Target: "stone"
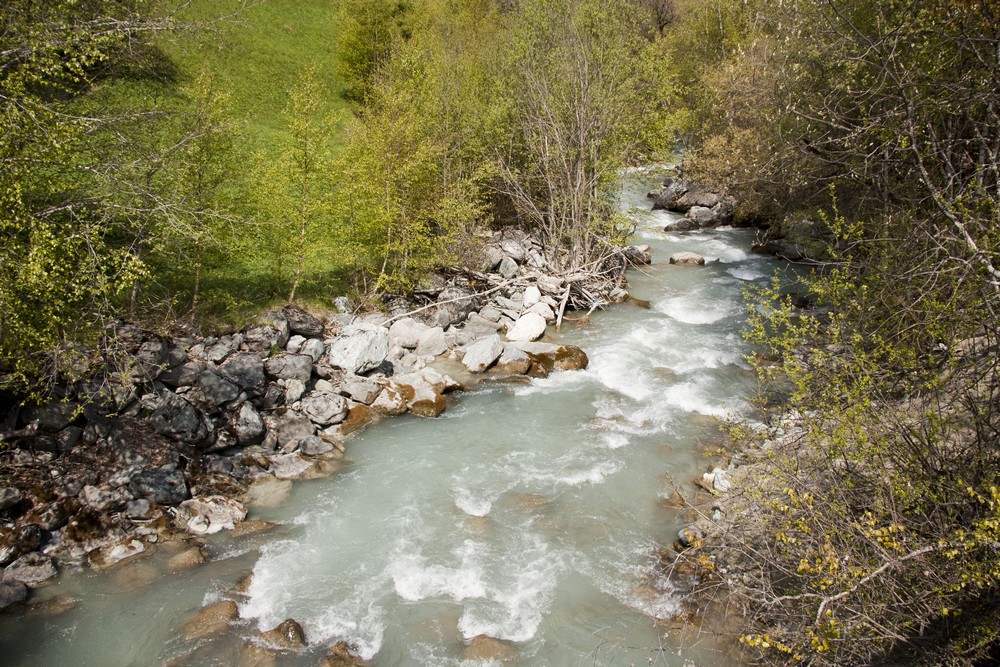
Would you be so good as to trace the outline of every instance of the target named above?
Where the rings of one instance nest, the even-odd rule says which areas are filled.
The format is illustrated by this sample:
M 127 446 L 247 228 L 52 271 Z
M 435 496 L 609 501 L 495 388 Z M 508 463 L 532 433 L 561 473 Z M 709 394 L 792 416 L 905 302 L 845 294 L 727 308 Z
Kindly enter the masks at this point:
M 242 650 L 239 658 L 238 667 L 276 667 L 278 658 L 277 652 L 269 648 L 252 643 L 247 643 Z
M 294 410 L 288 410 L 282 414 L 269 416 L 267 422 L 268 430 L 277 435 L 277 443 L 281 448 L 292 442 L 296 442 L 314 434 L 316 430 L 312 421 L 305 415 Z
M 367 405 L 371 405 L 382 390 L 382 385 L 368 378 L 351 375 L 347 375 L 341 380 L 340 393 L 359 403 Z
M 290 354 L 285 353 L 269 358 L 264 363 L 265 372 L 268 376 L 278 379 L 295 379 L 307 384 L 312 376 L 314 362 L 310 355 Z
M 674 208 L 679 211 L 688 211 L 692 208 L 697 207 L 710 209 L 717 205 L 720 201 L 719 194 L 700 186 L 695 186 L 677 198 Z
M 393 384 L 405 400 L 406 409 L 417 416 L 428 417 L 436 417 L 443 413 L 446 408 L 447 401 L 443 394 L 445 386 L 437 381 L 436 374 L 427 369 L 418 373 L 410 373 L 393 379 Z
M 260 444 L 263 440 L 266 431 L 264 423 L 259 413 L 250 402 L 244 402 L 231 418 L 231 424 L 233 432 L 239 445 L 245 447 Z
M 279 525 L 269 521 L 257 520 L 244 521 L 236 525 L 230 532 L 231 537 L 238 538 L 260 534 L 274 529 Z
M 554 323 L 557 319 L 555 313 L 550 305 L 544 302 L 539 302 L 530 307 L 528 312 L 540 315 L 548 323 Z
M 158 339 L 151 339 L 142 343 L 134 356 L 136 364 L 139 370 L 150 379 L 155 379 L 163 370 L 167 362 L 169 351 L 169 346 L 165 341 Z
M 678 200 L 689 191 L 689 186 L 685 182 L 668 178 L 663 182 L 663 187 L 653 203 L 653 210 L 667 210 L 684 212 L 687 209 L 678 208 Z
M 86 484 L 81 490 L 77 497 L 82 504 L 93 508 L 103 512 L 111 511 L 125 506 L 132 498 L 127 492 L 121 489 L 117 489 L 113 490 Z
M 259 639 L 266 644 L 270 645 L 282 650 L 290 650 L 295 651 L 300 650 L 306 647 L 306 641 L 304 632 L 300 624 L 293 619 L 287 619 L 273 629 L 259 634 Z
M 299 335 L 309 338 L 323 337 L 324 332 L 324 325 L 319 319 L 302 309 L 294 306 L 287 306 L 282 309 L 281 314 L 287 323 L 290 333 Z
M 158 395 L 154 403 L 156 406 L 149 418 L 149 423 L 156 432 L 182 442 L 192 444 L 204 440 L 209 435 L 208 430 L 198 410 L 189 402 L 182 397 L 164 388 Z
M 291 479 L 299 477 L 311 468 L 311 463 L 303 458 L 297 453 L 291 453 L 287 454 L 280 454 L 269 457 L 270 463 L 270 471 L 277 479 Z
M 219 373 L 225 378 L 253 396 L 259 395 L 264 391 L 266 380 L 263 361 L 258 355 L 248 352 L 233 354 L 219 369 Z
M 206 371 L 198 378 L 198 385 L 206 402 L 213 406 L 217 407 L 235 400 L 240 394 L 240 389 L 235 385 L 221 377 L 213 371 Z
M 341 396 L 330 393 L 317 393 L 313 392 L 301 400 L 301 410 L 312 422 L 320 426 L 327 426 L 341 422 L 346 418 L 348 411 L 347 401 Z
M 526 262 L 528 266 L 538 269 L 544 269 L 547 265 L 547 261 L 544 256 L 539 251 L 532 249 L 528 252 L 528 256 Z
M 188 360 L 164 372 L 159 376 L 158 380 L 168 387 L 176 388 L 192 386 L 196 383 L 198 379 L 205 370 L 205 365 L 199 361 L 193 360 Z
M 333 298 L 331 302 L 334 309 L 338 314 L 347 314 L 353 312 L 353 307 L 348 297 L 342 295 Z
M 284 380 L 285 394 L 285 404 L 289 405 L 293 405 L 300 400 L 305 394 L 307 390 L 306 384 L 300 380 L 295 378 Z
M 695 230 L 700 228 L 700 224 L 694 220 L 686 218 L 672 223 L 665 226 L 663 231 L 670 233 L 677 232 L 685 232 Z
M 189 499 L 179 504 L 175 515 L 177 522 L 193 534 L 198 535 L 214 534 L 224 529 L 230 529 L 245 518 L 247 513 L 243 505 L 235 500 L 221 496 L 214 495 Z
M 139 556 L 145 552 L 146 548 L 142 541 L 135 539 L 130 539 L 101 549 L 91 554 L 91 565 L 100 569 L 107 568 L 122 561 Z
M 331 452 L 334 448 L 334 446 L 319 436 L 313 435 L 299 441 L 299 451 L 303 454 L 309 456 L 317 456 Z
M 543 336 L 548 325 L 547 324 L 544 317 L 532 312 L 528 312 L 523 315 L 517 320 L 512 328 L 507 331 L 506 336 L 507 340 L 516 342 L 525 341 L 534 341 Z
M 561 297 L 564 291 L 564 280 L 553 276 L 541 275 L 536 277 L 536 284 L 542 293 L 548 295 L 557 295 Z
M 259 357 L 263 356 L 267 356 L 277 349 L 283 349 L 287 343 L 289 335 L 282 335 L 282 329 L 269 325 L 261 325 L 247 329 L 244 333 L 244 344 L 248 351 Z
M 686 219 L 692 220 L 700 227 L 708 226 L 716 222 L 718 215 L 714 209 L 701 206 L 692 206 L 685 215 Z
M 462 361 L 465 366 L 473 373 L 481 373 L 486 371 L 503 353 L 504 347 L 499 335 L 495 334 L 488 338 L 482 339 L 466 347 Z
M 165 506 L 175 506 L 190 496 L 186 480 L 183 473 L 175 469 L 162 469 L 141 472 L 134 476 L 128 486 L 130 493 L 137 498 L 143 498 L 151 502 Z
M 482 271 L 487 272 L 493 271 L 500 263 L 504 259 L 504 254 L 500 247 L 496 245 L 491 244 L 484 247 L 483 254 Z
M 520 653 L 508 642 L 484 635 L 479 635 L 468 641 L 463 651 L 462 658 L 463 663 L 468 662 L 475 664 L 491 664 L 513 662 L 520 661 Z
M 18 581 L 4 579 L 0 581 L 0 611 L 23 601 L 28 597 L 28 589 L 26 585 Z
M 429 325 L 445 328 L 463 321 L 477 308 L 476 298 L 470 291 L 457 287 L 449 287 L 439 294 L 437 300 L 438 304 L 429 319 Z
M 340 641 L 333 645 L 326 653 L 321 663 L 321 667 L 365 667 L 372 664 L 358 656 L 358 647 L 345 641 Z
M 3 581 L 17 581 L 29 587 L 35 587 L 56 576 L 58 572 L 52 558 L 39 552 L 31 552 L 22 556 L 6 567 L 3 573 Z
M 331 366 L 359 374 L 375 369 L 386 359 L 389 349 L 389 340 L 388 331 L 383 327 L 371 324 L 359 323 L 345 327 L 338 338 L 331 344 L 328 359 Z
M 325 353 L 326 349 L 323 341 L 316 338 L 311 338 L 306 341 L 299 352 L 299 354 L 305 355 L 311 357 L 314 363 L 319 361 Z
M 389 329 L 390 342 L 402 348 L 413 349 L 417 347 L 423 333 L 430 329 L 427 325 L 408 317 L 395 321 Z
M 245 499 L 246 503 L 255 507 L 267 508 L 280 506 L 286 502 L 292 490 L 292 483 L 286 480 L 281 480 L 269 475 L 264 475 L 253 482 L 246 492 Z
M 681 528 L 678 532 L 677 541 L 682 548 L 690 548 L 699 544 L 704 538 L 702 531 L 696 526 L 694 524 Z
M 185 641 L 189 642 L 221 634 L 227 631 L 231 622 L 239 617 L 238 607 L 233 600 L 220 600 L 204 607 L 193 614 L 183 625 L 181 629 L 181 634 Z
M 243 341 L 243 336 L 224 336 L 216 343 L 205 350 L 202 356 L 208 361 L 214 363 L 221 363 L 240 347 Z
M 512 239 L 505 239 L 500 242 L 500 249 L 511 259 L 519 264 L 524 262 L 527 258 L 527 253 L 524 247 L 519 241 Z
M 522 350 L 510 344 L 504 346 L 503 352 L 492 370 L 499 373 L 520 374 L 525 374 L 529 371 L 532 362 L 530 357 Z
M 30 423 L 37 422 L 39 430 L 50 432 L 60 431 L 70 424 L 76 417 L 79 411 L 79 406 L 75 403 L 65 400 L 55 400 L 40 406 L 32 407 L 25 411 L 25 420 Z
M 685 251 L 684 251 L 673 254 L 669 259 L 669 264 L 676 265 L 705 265 L 705 258 L 693 252 Z
M 372 404 L 371 407 L 372 412 L 378 415 L 393 416 L 405 413 L 407 409 L 407 401 L 401 389 L 393 384 L 386 387 L 383 390 Z
M 535 285 L 530 285 L 524 290 L 523 301 L 523 309 L 529 309 L 541 301 L 541 290 Z
M 497 272 L 505 279 L 511 279 L 517 274 L 518 266 L 514 260 L 505 256 L 500 263 Z
M 544 375 L 551 371 L 581 370 L 588 366 L 589 360 L 586 354 L 581 348 L 571 345 L 558 345 L 549 343 L 533 342 L 516 342 L 515 346 L 527 354 L 532 360 L 532 373 L 534 373 L 537 365 Z
M 13 507 L 22 501 L 23 497 L 20 491 L 14 487 L 0 487 L 0 512 L 5 511 Z
M 127 503 L 125 511 L 125 516 L 132 520 L 143 520 L 148 519 L 151 509 L 150 502 L 144 498 L 140 498 Z
M 626 259 L 634 265 L 648 265 L 652 263 L 652 250 L 650 246 L 646 245 L 634 245 L 626 247 L 624 251 Z
M 303 336 L 297 334 L 290 337 L 288 342 L 285 347 L 285 351 L 291 354 L 298 354 L 304 344 L 308 339 Z

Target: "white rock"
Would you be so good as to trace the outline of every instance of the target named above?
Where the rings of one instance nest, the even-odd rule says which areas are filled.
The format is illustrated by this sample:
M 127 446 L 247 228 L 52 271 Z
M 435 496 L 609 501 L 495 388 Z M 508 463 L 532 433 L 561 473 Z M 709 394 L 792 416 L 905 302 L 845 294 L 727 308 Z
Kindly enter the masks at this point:
M 529 308 L 527 312 L 535 313 L 543 317 L 547 323 L 552 323 L 556 321 L 556 316 L 552 308 L 546 302 L 538 302 Z
M 463 363 L 472 373 L 479 373 L 483 372 L 493 364 L 500 356 L 503 352 L 503 344 L 498 333 L 492 336 L 478 341 L 465 348 L 465 354 L 463 358 Z
M 433 327 L 427 329 L 420 337 L 415 352 L 419 357 L 430 356 L 438 356 L 447 351 L 448 345 L 443 328 L 439 327 Z
M 288 479 L 297 478 L 311 468 L 311 463 L 296 453 L 280 454 L 269 457 L 271 464 L 271 472 L 277 479 Z
M 306 384 L 299 379 L 293 378 L 284 381 L 285 390 L 286 404 L 290 405 L 299 401 L 306 392 Z
M 378 367 L 387 357 L 389 349 L 389 338 L 388 331 L 380 326 L 364 323 L 360 323 L 346 326 L 339 337 L 331 344 L 329 354 L 329 361 L 332 366 L 360 374 Z
M 304 336 L 298 335 L 294 335 L 290 337 L 286 347 L 286 351 L 291 354 L 298 354 L 307 340 Z
M 412 349 L 418 346 L 421 337 L 430 327 L 411 318 L 403 318 L 393 323 L 389 329 L 390 342 L 403 348 Z
M 221 496 L 205 496 L 190 499 L 183 502 L 177 507 L 176 514 L 177 521 L 186 527 L 189 532 L 200 535 L 217 533 L 223 529 L 232 529 L 234 525 L 245 519 L 247 512 L 242 504 L 232 499 Z
M 682 251 L 674 254 L 669 259 L 669 264 L 684 265 L 703 265 L 706 263 L 704 257 L 695 253 L 686 251 Z
M 521 316 L 508 331 L 506 335 L 507 339 L 511 341 L 534 341 L 541 337 L 545 332 L 547 325 L 544 317 L 536 313 L 530 312 Z
M 327 426 L 341 422 L 347 417 L 348 411 L 347 401 L 339 395 L 328 393 L 318 393 L 314 392 L 301 400 L 301 410 L 312 422 L 320 426 Z
M 541 292 L 537 286 L 531 285 L 525 289 L 523 297 L 523 308 L 526 310 L 530 309 L 535 305 L 539 303 L 541 299 Z
M 315 338 L 310 338 L 304 343 L 299 351 L 299 354 L 311 356 L 314 362 L 317 362 L 322 357 L 325 351 L 325 346 L 323 341 Z

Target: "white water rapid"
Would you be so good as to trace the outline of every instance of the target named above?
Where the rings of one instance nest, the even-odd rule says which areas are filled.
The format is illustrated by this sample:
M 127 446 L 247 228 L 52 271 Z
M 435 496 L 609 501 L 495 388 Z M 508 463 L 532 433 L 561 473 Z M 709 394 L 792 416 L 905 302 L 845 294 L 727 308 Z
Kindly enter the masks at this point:
M 700 453 L 721 441 L 713 418 L 749 411 L 745 398 L 752 389 L 739 330 L 745 313 L 740 286 L 767 281 L 779 265 L 748 250 L 754 232 L 724 228 L 674 236 L 661 231 L 674 214 L 648 212 L 647 181 L 625 188 L 622 206 L 640 216 L 636 242 L 653 246 L 654 265 L 629 273 L 632 294 L 651 303 L 649 310 L 627 303 L 593 315 L 589 324 L 548 338 L 580 345 L 590 356 L 590 368 L 520 385 L 500 385 L 457 397 L 440 419 L 394 418 L 370 429 L 349 443 L 343 471 L 328 479 L 296 483 L 288 500 L 275 508 L 253 507 L 252 516 L 282 523 L 278 533 L 248 538 L 221 537 L 210 545 L 213 561 L 190 572 L 156 577 L 151 559 L 106 574 L 67 574 L 39 595 L 78 600 L 74 610 L 58 615 L 8 615 L 0 621 L 0 663 L 13 666 L 236 665 L 246 639 L 291 617 L 303 625 L 310 649 L 278 659 L 277 665 L 318 665 L 327 647 L 345 639 L 378 666 L 443 665 L 732 665 L 721 646 L 656 624 L 680 610 L 681 600 L 669 583 L 654 577 L 658 548 L 671 542 L 679 526 L 663 500 L 669 478 L 681 482 L 701 474 L 711 464 Z M 223 641 L 186 643 L 177 634 L 183 619 L 205 602 L 219 599 L 249 569 L 254 577 L 240 605 L 241 618 Z M 668 267 L 668 256 L 684 249 L 720 260 L 703 267 Z

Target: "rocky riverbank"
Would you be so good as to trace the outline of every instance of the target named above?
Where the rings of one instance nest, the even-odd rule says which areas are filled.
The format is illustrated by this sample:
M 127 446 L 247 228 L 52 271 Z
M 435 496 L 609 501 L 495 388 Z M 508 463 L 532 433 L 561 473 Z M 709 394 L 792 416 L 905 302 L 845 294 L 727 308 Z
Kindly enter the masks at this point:
M 391 302 L 388 313 L 353 314 L 345 298 L 335 300 L 340 312 L 319 315 L 291 306 L 268 314 L 238 332 L 210 337 L 165 337 L 123 323 L 113 334 L 131 362 L 107 376 L 79 383 L 60 399 L 38 407 L 11 409 L 3 421 L 0 460 L 5 477 L 0 492 L 0 566 L 0 607 L 12 607 L 67 566 L 107 567 L 142 554 L 158 542 L 180 535 L 200 536 L 234 528 L 246 519 L 245 503 L 255 489 L 276 481 L 329 475 L 336 471 L 351 435 L 377 420 L 406 412 L 431 419 L 446 410 L 449 394 L 484 379 L 507 380 L 587 367 L 584 350 L 540 341 L 548 326 L 561 323 L 567 309 L 587 303 L 589 311 L 605 303 L 626 298 L 623 271 L 630 262 L 649 262 L 648 248 L 627 248 L 615 258 L 617 271 L 556 276 L 547 272 L 537 241 L 520 232 L 506 232 L 486 243 L 483 266 L 439 276 L 420 288 L 413 300 Z

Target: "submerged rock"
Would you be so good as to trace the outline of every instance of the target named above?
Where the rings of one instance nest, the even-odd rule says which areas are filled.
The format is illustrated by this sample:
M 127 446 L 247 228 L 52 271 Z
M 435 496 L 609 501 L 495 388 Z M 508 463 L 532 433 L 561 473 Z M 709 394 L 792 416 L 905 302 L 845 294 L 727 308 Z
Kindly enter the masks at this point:
M 6 579 L 0 580 L 0 611 L 25 600 L 28 596 L 28 588 L 24 583 L 12 579 L 10 580 Z
M 260 640 L 267 644 L 283 650 L 291 650 L 295 651 L 300 650 L 306 647 L 306 641 L 304 632 L 300 624 L 293 619 L 287 619 L 271 630 L 258 634 Z
M 233 600 L 220 600 L 204 607 L 193 614 L 184 624 L 181 629 L 181 635 L 188 642 L 221 634 L 227 630 L 230 623 L 239 617 L 238 607 Z

